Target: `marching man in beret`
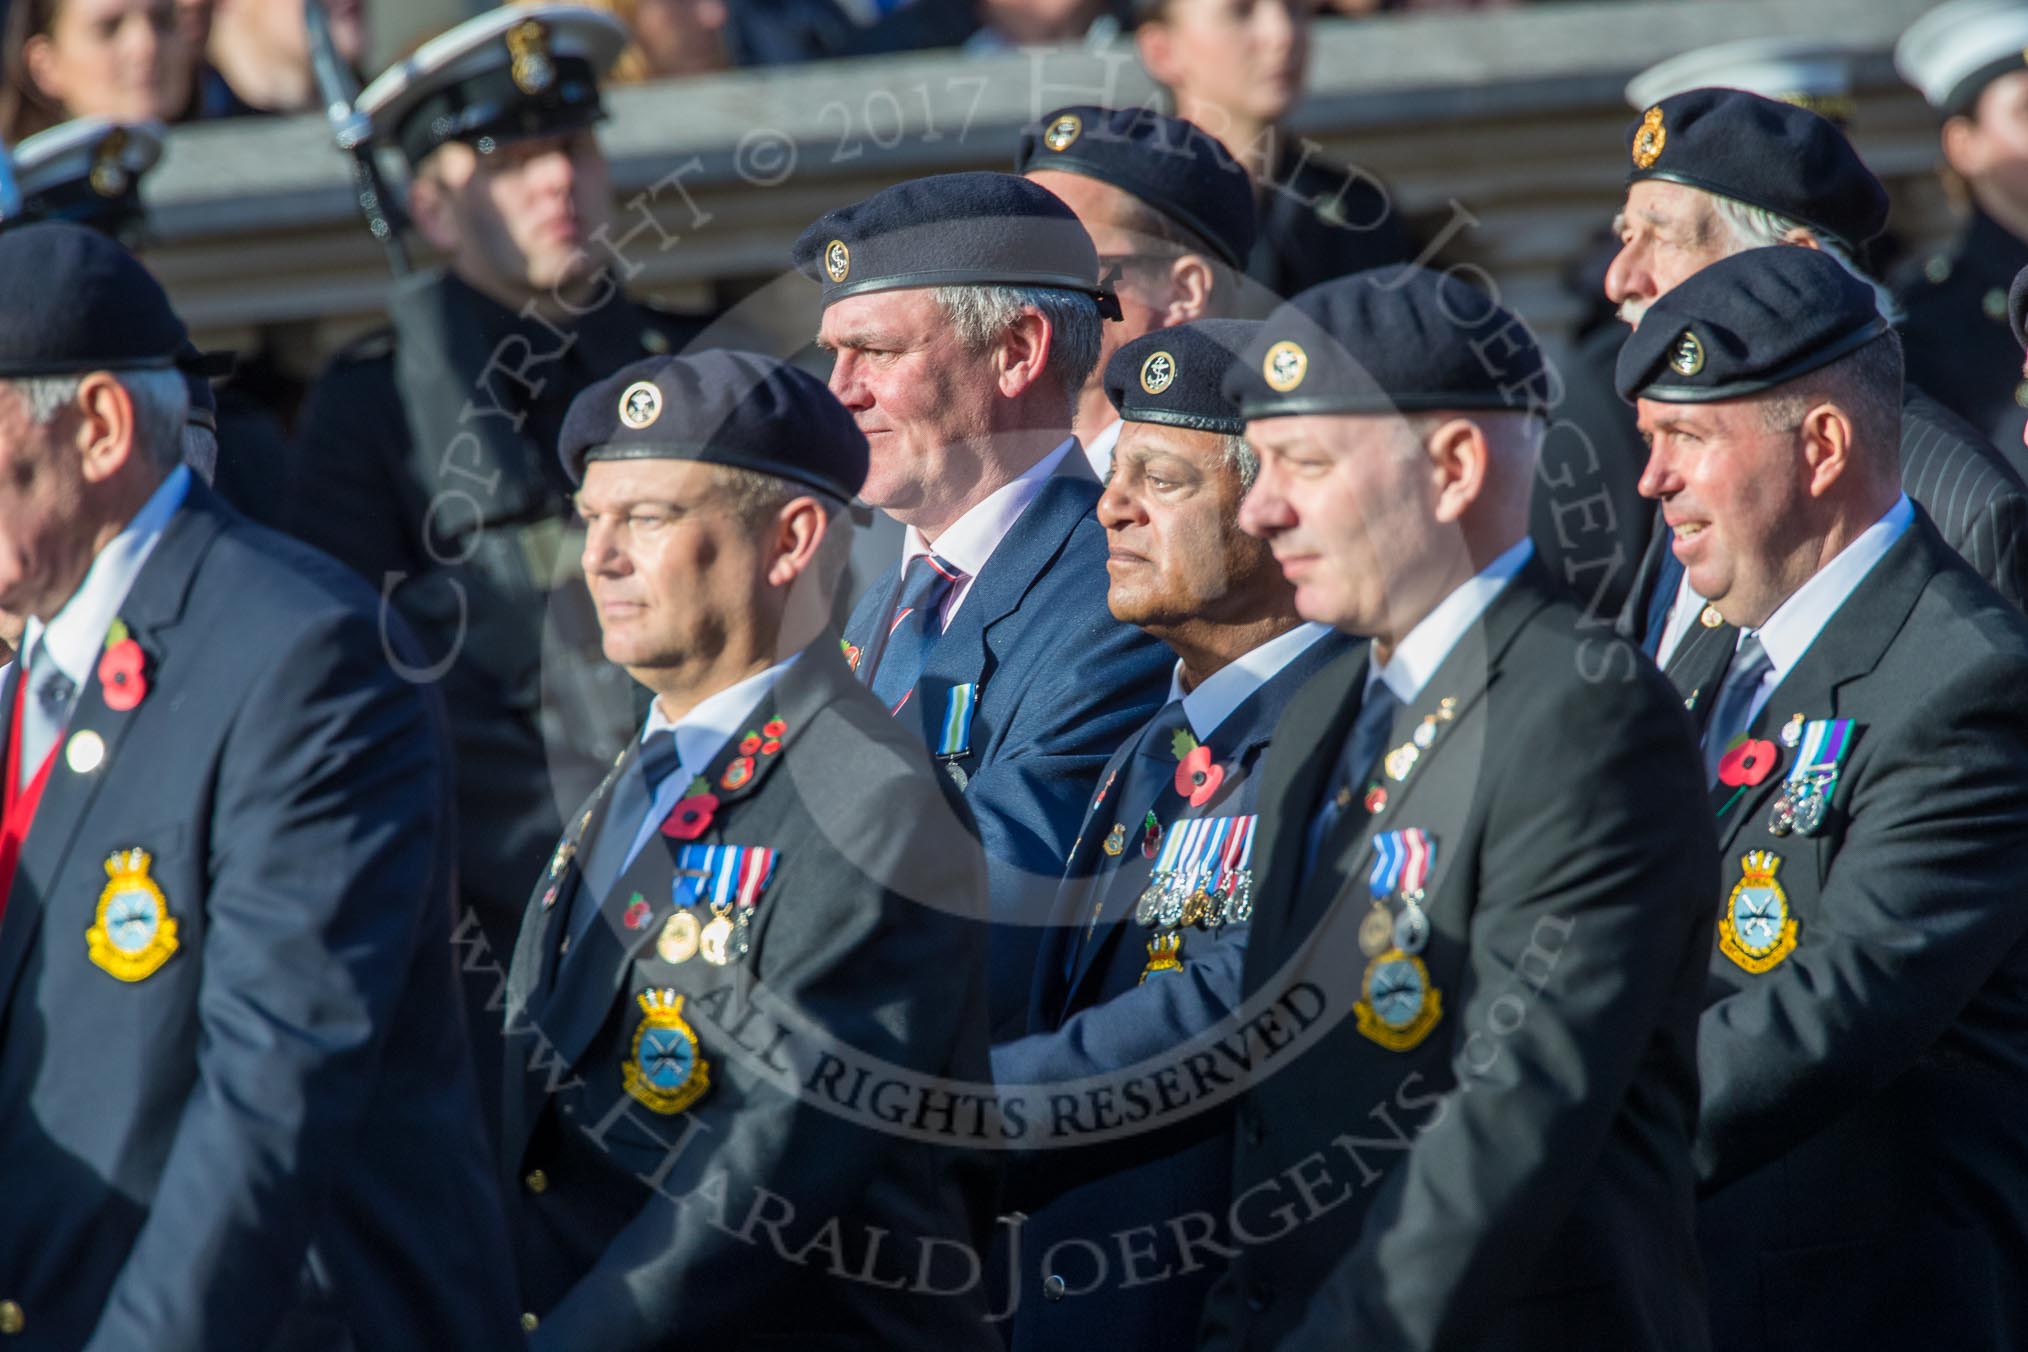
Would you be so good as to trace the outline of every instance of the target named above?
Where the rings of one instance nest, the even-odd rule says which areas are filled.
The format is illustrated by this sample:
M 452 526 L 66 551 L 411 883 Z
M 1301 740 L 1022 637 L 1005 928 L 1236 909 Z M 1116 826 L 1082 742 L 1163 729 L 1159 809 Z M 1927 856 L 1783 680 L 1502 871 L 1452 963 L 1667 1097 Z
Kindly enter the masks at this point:
M 1695 1123 L 1694 1034 L 1711 941 L 1712 838 L 1701 773 L 1680 699 L 1629 643 L 1598 633 L 1534 558 L 1526 532 L 1547 379 L 1539 350 L 1517 318 L 1457 279 L 1413 268 L 1372 270 L 1312 289 L 1273 315 L 1227 379 L 1262 465 L 1240 523 L 1269 542 L 1303 616 L 1369 640 L 1322 671 L 1288 703 L 1264 767 L 1241 1007 L 1253 1012 L 1307 985 L 1307 1022 L 1252 1039 L 1234 1149 L 1226 1273 L 1209 1301 L 1202 1346 L 1215 1349 L 1705 1350 L 1689 1149 Z
M 29 617 L 20 660 L 0 685 L 5 756 L 0 852 L 0 1342 L 28 1348 L 189 1352 L 274 1346 L 487 1349 L 513 1345 L 511 1257 L 489 1168 L 450 950 L 453 862 L 448 740 L 433 696 L 399 677 L 392 664 L 418 654 L 399 621 L 383 627 L 372 592 L 329 558 L 244 520 L 180 462 L 186 408 L 184 327 L 147 271 L 108 239 L 79 225 L 36 224 L 0 236 L 0 608 Z
M 1722 621 L 1692 640 L 1718 652 L 1686 695 L 1701 732 L 1711 796 L 1696 815 L 1716 818 L 1721 850 L 1717 937 L 1697 1046 L 1701 1101 L 1695 1155 L 1714 1344 L 1731 1352 L 1921 1345 L 2000 1352 L 2028 1339 L 2028 1300 L 2018 1276 L 2028 1262 L 2028 917 L 2020 901 L 2028 859 L 2028 623 L 1950 551 L 1898 476 L 1900 346 L 1865 285 L 1815 250 L 1753 249 L 1711 265 L 1658 301 L 1621 355 L 1617 383 L 1653 444 L 1641 490 L 1660 503 L 1679 562 Z
M 1039 185 L 1013 174 L 959 173 L 909 181 L 818 219 L 795 243 L 796 266 L 823 287 L 819 345 L 836 355 L 830 385 L 870 441 L 863 500 L 907 526 L 902 558 L 868 587 L 844 632 L 858 676 L 962 789 L 986 851 L 991 909 L 989 1014 L 996 1038 L 1024 1032 L 1037 955 L 1066 859 L 1104 762 L 1161 704 L 1172 660 L 1160 643 L 1108 614 L 1103 587 L 1107 535 L 1093 513 L 1101 490 L 1068 427 L 1102 346 L 1101 324 L 1120 309 L 1101 281 L 1095 246 L 1068 206 Z
M 560 447 L 587 529 L 584 566 L 610 658 L 655 695 L 648 721 L 568 827 L 530 897 L 508 981 L 505 1151 L 528 1328 L 535 1348 L 626 1350 L 753 1346 L 944 1349 L 991 1348 L 978 1254 L 992 1211 L 981 1166 L 953 1147 L 990 1135 L 983 1094 L 962 1110 L 943 1089 L 984 1082 L 982 874 L 962 809 L 920 746 L 853 678 L 828 617 L 850 544 L 846 507 L 866 477 L 867 441 L 818 379 L 766 357 L 716 351 L 634 363 L 574 401 Z
M 1238 1008 L 1240 968 L 1253 903 L 1252 864 L 1261 765 L 1280 714 L 1304 683 L 1348 647 L 1351 640 L 1296 615 L 1291 588 L 1262 542 L 1238 529 L 1239 507 L 1259 468 L 1221 381 L 1259 326 L 1244 320 L 1201 320 L 1145 335 L 1123 346 L 1106 366 L 1105 387 L 1123 422 L 1115 463 L 1098 511 L 1110 539 L 1108 604 L 1115 616 L 1163 640 L 1177 656 L 1167 704 L 1109 760 L 1071 856 L 1039 967 L 1028 1035 L 994 1047 L 994 1078 L 1003 1091 L 1114 1093 L 1149 1059 L 1178 1056 L 1193 1039 L 1228 1026 Z M 1179 1347 L 1191 1343 L 1215 1267 L 1189 1263 L 1168 1223 L 1171 1218 L 1228 1206 L 1230 1099 L 1163 1113 L 1100 1145 L 1100 1114 L 1081 1113 L 1048 1148 L 1010 1168 L 1008 1203 L 1031 1213 L 1021 1230 L 1022 1288 L 1010 1339 L 1017 1352 L 1074 1346 Z M 1130 1266 L 1114 1247 L 1116 1233 L 1145 1235 L 1145 1256 Z
M 1215 138 L 1189 122 L 1144 108 L 1110 109 L 1072 105 L 1055 111 L 1023 130 L 1014 169 L 1062 199 L 1073 210 L 1098 249 L 1101 276 L 1112 276 L 1121 319 L 1103 327 L 1100 357 L 1079 400 L 1075 428 L 1096 474 L 1103 481 L 1123 423 L 1108 396 L 1104 376 L 1113 353 L 1141 335 L 1204 317 L 1239 315 L 1246 262 L 1256 233 L 1251 178 Z

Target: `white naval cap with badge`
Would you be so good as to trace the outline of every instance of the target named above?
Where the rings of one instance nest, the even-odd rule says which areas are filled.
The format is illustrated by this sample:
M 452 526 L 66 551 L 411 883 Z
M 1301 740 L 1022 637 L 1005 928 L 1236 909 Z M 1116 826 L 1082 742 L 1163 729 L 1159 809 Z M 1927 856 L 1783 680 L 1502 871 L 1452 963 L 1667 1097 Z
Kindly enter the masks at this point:
M 358 96 L 356 110 L 368 119 L 375 141 L 398 147 L 412 166 L 448 141 L 464 141 L 483 155 L 514 139 L 557 134 L 592 125 L 605 117 L 598 84 L 630 39 L 625 24 L 609 13 L 574 4 L 506 5 L 466 21 L 426 43 L 370 83 Z
M 1906 29 L 1894 48 L 1895 70 L 1945 117 L 1968 114 L 1987 85 L 2003 75 L 2028 68 L 2028 4 L 2021 0 L 1953 0 L 1926 13 Z
M 0 227 L 34 221 L 69 220 L 120 238 L 140 224 L 145 213 L 139 195 L 140 179 L 161 160 L 166 129 L 159 121 L 126 122 L 90 117 L 70 120 L 20 141 L 10 153 L 21 200 L 19 212 L 0 223 Z
M 1866 50 L 1857 43 L 1841 43 L 1812 37 L 1743 39 L 1698 48 L 1661 61 L 1631 78 L 1623 93 L 1630 107 L 1641 111 L 1677 94 L 1699 88 L 1730 88 L 1801 107 L 1841 124 L 1851 120 L 1855 62 Z

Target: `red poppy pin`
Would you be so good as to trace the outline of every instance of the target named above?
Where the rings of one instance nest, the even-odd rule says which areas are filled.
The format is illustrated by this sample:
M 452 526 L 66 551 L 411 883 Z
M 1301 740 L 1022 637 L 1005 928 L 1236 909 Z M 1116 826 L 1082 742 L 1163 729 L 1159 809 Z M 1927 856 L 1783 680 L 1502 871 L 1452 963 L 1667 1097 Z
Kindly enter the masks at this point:
M 841 649 L 847 662 L 849 670 L 856 672 L 859 667 L 862 655 L 861 648 L 841 639 Z
M 137 641 L 131 637 L 124 623 L 116 619 L 109 630 L 98 670 L 102 698 L 109 709 L 120 712 L 132 710 L 143 700 L 148 688 L 145 673 L 145 655 Z
M 640 930 L 648 924 L 652 914 L 652 909 L 640 892 L 634 892 L 623 915 L 623 922 L 626 928 L 631 931 Z
M 1773 741 L 1746 739 L 1731 747 L 1722 757 L 1718 766 L 1719 783 L 1729 787 L 1751 787 L 1760 784 L 1774 768 L 1779 759 L 1779 751 Z
M 1192 807 L 1201 807 L 1213 797 L 1222 783 L 1225 771 L 1213 762 L 1211 748 L 1204 744 L 1198 744 L 1184 756 L 1175 777 L 1175 789 L 1178 794 L 1185 796 Z
M 678 840 L 695 840 L 709 827 L 720 801 L 709 792 L 686 797 L 676 804 L 660 828 L 663 835 Z
M 762 726 L 761 733 L 766 740 L 760 748 L 761 755 L 773 755 L 781 749 L 781 739 L 786 732 L 787 726 L 784 720 L 778 717 L 772 719 Z
M 748 732 L 742 739 L 738 747 L 738 754 L 744 757 L 751 757 L 761 749 L 762 739 L 757 733 Z

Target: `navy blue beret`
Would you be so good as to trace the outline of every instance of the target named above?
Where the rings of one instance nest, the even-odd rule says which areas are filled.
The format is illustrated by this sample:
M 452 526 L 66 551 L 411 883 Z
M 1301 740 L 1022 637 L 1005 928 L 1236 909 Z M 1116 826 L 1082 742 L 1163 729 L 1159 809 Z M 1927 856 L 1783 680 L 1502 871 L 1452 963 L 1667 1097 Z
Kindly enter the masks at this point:
M 1660 101 L 1629 127 L 1626 140 L 1632 164 L 1628 184 L 1651 179 L 1678 183 L 1757 206 L 1799 222 L 1853 249 L 1882 232 L 1889 208 L 1887 193 L 1836 124 L 1806 109 L 1739 90 L 1707 88 L 1692 90 Z
M 73 374 L 94 371 L 177 367 L 187 331 L 158 282 L 131 254 L 107 236 L 77 223 L 43 222 L 0 233 L 0 377 Z
M 1109 361 L 1104 372 L 1104 389 L 1124 421 L 1162 424 L 1218 434 L 1238 435 L 1244 432 L 1244 419 L 1237 405 L 1224 392 L 1225 376 L 1249 349 L 1262 324 L 1257 320 L 1205 319 L 1151 332 L 1122 346 Z
M 1242 269 L 1252 249 L 1256 232 L 1256 210 L 1251 179 L 1217 140 L 1191 122 L 1143 108 L 1109 110 L 1091 106 L 1064 107 L 1022 131 L 1015 164 L 1017 174 L 1045 170 L 1076 173 L 1111 185 L 1133 196 L 1196 235 L 1229 266 Z
M 1394 264 L 1362 271 L 1315 286 L 1279 306 L 1261 326 L 1245 357 L 1228 372 L 1224 391 L 1248 419 L 1307 414 L 1496 410 L 1539 411 L 1552 402 L 1554 378 L 1526 324 L 1479 289 L 1454 277 L 1413 264 Z
M 759 354 L 715 349 L 687 355 L 650 357 L 629 365 L 580 393 L 571 403 L 559 439 L 559 456 L 570 481 L 580 484 L 587 460 L 626 459 L 690 460 L 748 470 L 788 480 L 849 503 L 862 488 L 868 467 L 868 443 L 851 416 L 819 378 L 790 364 Z
M 1620 352 L 1614 381 L 1621 397 L 1671 403 L 1701 403 L 1742 397 L 1774 388 L 1847 355 L 1888 331 L 1888 324 L 1877 312 L 1874 291 L 1826 254 L 1804 247 L 1779 245 L 1744 251 L 1703 268 L 1652 304 Z
M 2011 328 L 2018 343 L 2028 350 L 2028 267 L 2024 267 L 2015 277 L 2010 287 L 2008 299 L 2008 311 Z
M 930 176 L 898 184 L 853 205 L 830 211 L 804 230 L 792 249 L 796 268 L 822 284 L 824 306 L 857 294 L 898 289 L 967 285 L 1037 286 L 1070 289 L 1094 295 L 1109 318 L 1118 318 L 1117 301 L 1100 285 L 1096 247 L 1076 216 L 1059 198 L 1019 175 L 983 171 Z

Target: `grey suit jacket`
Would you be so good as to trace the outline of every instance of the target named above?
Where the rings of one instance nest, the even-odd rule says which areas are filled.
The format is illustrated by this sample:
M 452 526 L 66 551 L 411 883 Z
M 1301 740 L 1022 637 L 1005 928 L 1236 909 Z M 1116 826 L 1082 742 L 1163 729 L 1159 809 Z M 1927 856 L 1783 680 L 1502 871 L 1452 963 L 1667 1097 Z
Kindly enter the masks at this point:
M 1369 816 L 1357 800 L 1323 844 L 1314 876 L 1297 886 L 1306 831 L 1363 699 L 1364 654 L 1342 658 L 1298 694 L 1275 733 L 1262 786 L 1254 920 L 1242 987 L 1248 1000 L 1281 999 L 1283 1036 L 1253 1048 L 1234 1157 L 1233 1260 L 1207 1311 L 1204 1347 L 1220 1349 L 1705 1349 L 1689 1152 L 1695 1109 L 1694 1028 L 1712 931 L 1713 845 L 1700 768 L 1679 698 L 1633 647 L 1595 630 L 1532 561 L 1497 598 L 1394 724 L 1389 745 L 1409 746 L 1426 717 L 1440 720 L 1420 755 L 1385 757 L 1385 806 Z M 1435 839 L 1419 1014 L 1386 995 L 1407 976 L 1403 954 L 1361 951 L 1376 833 L 1411 828 Z

